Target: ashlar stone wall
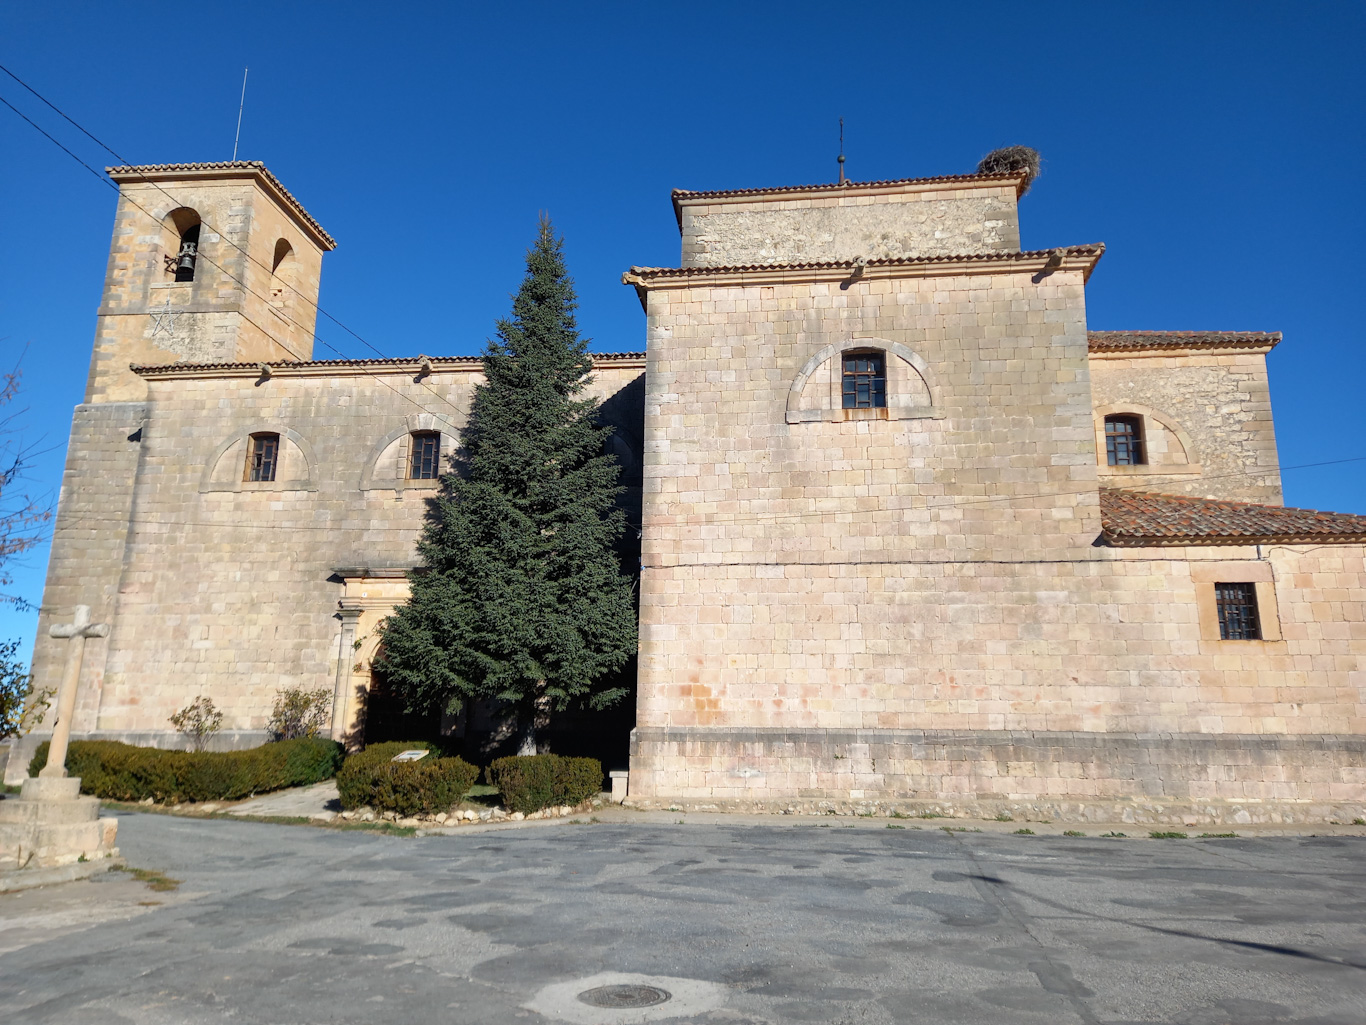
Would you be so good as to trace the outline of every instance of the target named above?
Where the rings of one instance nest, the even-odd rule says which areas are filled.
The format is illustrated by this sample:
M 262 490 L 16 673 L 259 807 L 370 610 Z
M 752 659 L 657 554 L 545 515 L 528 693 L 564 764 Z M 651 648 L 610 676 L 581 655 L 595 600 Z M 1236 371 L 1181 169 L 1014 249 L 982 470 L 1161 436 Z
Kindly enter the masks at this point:
M 146 395 L 146 384 L 128 369 L 129 365 L 180 362 L 310 360 L 323 249 L 250 177 L 203 181 L 131 181 L 121 186 L 86 395 L 86 402 L 141 401 Z M 169 228 L 168 215 L 183 206 L 195 210 L 202 222 L 194 281 L 176 282 L 164 259 L 179 252 L 179 236 Z M 277 248 L 284 240 L 289 254 L 276 266 Z
M 649 284 L 641 672 L 630 792 L 641 803 L 942 800 L 956 808 L 1074 806 L 1133 799 L 1151 817 L 1206 802 L 1208 815 L 1236 820 L 1258 802 L 1306 802 L 1299 815 L 1343 814 L 1366 801 L 1362 548 L 1115 549 L 1101 542 L 1097 498 L 1100 476 L 1081 272 L 897 274 L 844 284 L 786 277 L 657 278 Z M 895 346 L 922 358 L 935 415 L 912 419 L 868 416 L 788 422 L 790 385 L 821 349 Z M 1211 620 L 1214 579 L 1255 582 L 1268 614 L 1267 641 L 1221 642 Z M 1191 406 L 1203 415 L 1219 394 L 1256 394 L 1257 366 L 1231 385 L 1199 382 L 1230 369 L 1221 358 L 1173 367 L 1168 395 L 1192 380 Z M 1191 416 L 1190 434 L 1211 440 L 1206 459 L 1216 460 L 1217 437 Z M 1234 466 L 1261 452 L 1254 441 L 1232 443 Z
M 1019 250 L 1020 241 L 1015 180 L 965 180 L 953 189 L 938 183 L 918 182 L 840 186 L 751 195 L 675 194 L 682 239 L 682 267 L 726 266 L 850 260 L 859 256 L 874 259 Z
M 117 613 L 120 581 L 126 553 L 130 521 L 136 501 L 136 483 L 143 450 L 143 434 L 149 410 L 146 402 L 115 402 L 75 407 L 58 504 L 32 666 L 36 689 L 54 698 L 63 670 L 68 642 L 47 636 L 52 625 L 70 623 L 76 604 L 90 605 L 93 622 L 111 622 Z M 78 722 L 93 722 L 103 684 L 109 638 L 92 638 L 85 642 L 85 662 L 76 715 Z
M 209 696 L 225 714 L 225 735 L 236 740 L 260 739 L 276 693 L 286 685 L 333 690 L 354 652 L 342 646 L 345 581 L 337 571 L 403 570 L 415 564 L 414 544 L 436 482 L 406 480 L 392 454 L 393 440 L 417 429 L 443 433 L 443 460 L 449 455 L 480 375 L 478 360 L 437 362 L 431 374 L 412 364 L 384 362 L 277 367 L 268 379 L 242 366 L 169 367 L 145 373 L 149 396 L 145 404 L 111 403 L 78 407 L 33 666 L 39 686 L 59 680 L 64 648 L 46 632 L 78 603 L 90 604 L 98 620 L 113 623 L 110 636 L 88 644 L 80 708 L 73 724 L 76 734 L 134 738 L 143 743 L 175 743 L 167 717 L 199 695 Z M 613 445 L 635 457 L 622 483 L 638 486 L 640 433 L 638 419 L 642 359 L 606 357 L 598 361 L 591 392 L 604 400 L 604 418 L 619 427 Z M 287 454 L 275 482 L 245 482 L 245 439 L 254 430 L 280 433 Z
M 1133 354 L 1092 353 L 1090 369 L 1102 483 L 1198 497 L 1249 501 L 1280 506 L 1283 501 L 1264 350 L 1213 352 L 1145 352 Z M 1102 426 L 1105 414 L 1130 413 L 1142 416 L 1149 465 L 1106 467 Z

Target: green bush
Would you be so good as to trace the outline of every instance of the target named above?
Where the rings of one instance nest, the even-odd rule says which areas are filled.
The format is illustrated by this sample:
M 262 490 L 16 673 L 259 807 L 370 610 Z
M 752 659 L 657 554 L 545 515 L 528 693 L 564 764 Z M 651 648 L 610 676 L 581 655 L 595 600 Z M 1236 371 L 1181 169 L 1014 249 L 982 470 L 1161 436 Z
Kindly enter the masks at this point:
M 603 780 L 602 764 L 596 759 L 546 755 L 504 757 L 493 761 L 487 769 L 487 780 L 499 789 L 504 805 L 509 811 L 529 813 L 553 806 L 577 805 L 601 792 Z
M 408 750 L 427 750 L 439 754 L 441 749 L 437 744 L 426 741 L 410 741 L 408 742 L 386 742 L 369 745 L 362 750 L 346 757 L 344 767 L 372 766 L 391 761 L 396 755 Z
M 392 811 L 404 816 L 435 813 L 447 810 L 461 799 L 478 778 L 479 769 L 455 757 L 432 757 L 440 752 L 437 745 L 423 741 L 410 742 L 390 742 L 373 745 L 347 758 L 337 778 L 342 808 L 348 810 L 367 805 L 381 811 Z M 392 762 L 393 757 L 404 750 L 429 750 L 434 754 L 416 762 Z
M 426 741 L 388 742 L 371 745 L 358 752 L 348 755 L 337 777 L 337 781 L 342 809 L 349 810 L 369 804 L 373 795 L 374 771 L 380 765 L 390 763 L 393 757 L 405 750 L 422 750 L 437 751 L 436 746 Z
M 371 792 L 367 803 L 378 810 L 395 812 L 402 816 L 430 815 L 449 810 L 474 784 L 479 774 L 479 768 L 457 758 L 429 758 L 420 761 L 403 763 L 383 762 L 370 770 Z
M 343 746 L 317 737 L 267 743 L 257 748 L 220 752 L 187 752 L 134 746 L 112 741 L 73 741 L 68 749 L 67 768 L 70 775 L 81 777 L 81 792 L 106 799 L 136 801 L 150 797 L 157 802 L 176 803 L 184 801 L 235 800 L 254 794 L 319 782 L 335 775 L 342 762 Z M 41 743 L 28 768 L 33 777 L 47 762 L 48 742 Z

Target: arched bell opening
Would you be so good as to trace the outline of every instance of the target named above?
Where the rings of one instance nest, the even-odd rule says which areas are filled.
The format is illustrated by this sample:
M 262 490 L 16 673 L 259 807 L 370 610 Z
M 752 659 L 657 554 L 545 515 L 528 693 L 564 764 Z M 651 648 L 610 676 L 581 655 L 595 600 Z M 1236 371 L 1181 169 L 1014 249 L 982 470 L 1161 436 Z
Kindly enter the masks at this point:
M 163 220 L 164 234 L 166 238 L 166 268 L 176 282 L 192 282 L 195 278 L 196 265 L 198 261 L 201 227 L 201 219 L 197 211 L 187 207 L 181 207 L 170 212 Z
M 272 272 L 270 284 L 270 302 L 273 308 L 283 315 L 293 306 L 292 300 L 297 291 L 297 278 L 298 260 L 293 247 L 287 239 L 281 238 L 276 242 L 271 264 Z

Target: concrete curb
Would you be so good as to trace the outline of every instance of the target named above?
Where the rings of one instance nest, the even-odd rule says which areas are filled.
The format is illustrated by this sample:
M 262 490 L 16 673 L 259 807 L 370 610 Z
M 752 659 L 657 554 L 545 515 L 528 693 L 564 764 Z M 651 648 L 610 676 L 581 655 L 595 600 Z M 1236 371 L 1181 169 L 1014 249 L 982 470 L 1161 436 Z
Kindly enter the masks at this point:
M 902 829 L 932 832 L 1014 834 L 1027 827 L 1037 837 L 1063 837 L 1068 832 L 1084 832 L 1083 838 L 1101 839 L 1103 833 L 1125 834 L 1116 838 L 1148 840 L 1150 831 L 1185 831 L 1190 839 L 1201 839 L 1200 834 L 1236 832 L 1238 839 L 1305 836 L 1366 836 L 1366 827 L 1347 824 L 1303 823 L 1256 824 L 1228 827 L 1115 822 L 1032 822 L 939 817 L 922 819 L 869 816 L 727 812 L 693 812 L 634 809 L 628 807 L 602 808 L 557 818 L 450 826 L 418 827 L 416 836 L 449 836 L 554 826 L 624 825 L 712 825 L 817 828 Z
M 126 863 L 123 857 L 111 857 L 53 867 L 24 869 L 0 873 L 0 893 L 12 892 L 84 879 L 118 868 L 124 867 Z
M 645 825 L 684 825 L 695 824 L 800 828 L 831 828 L 894 829 L 1012 834 L 1025 827 L 1039 837 L 1062 836 L 1066 831 L 1082 832 L 1091 839 L 1100 838 L 1103 832 L 1127 834 L 1126 838 L 1147 840 L 1150 831 L 1184 831 L 1192 839 L 1199 839 L 1201 834 L 1235 832 L 1239 838 L 1259 838 L 1305 836 L 1366 836 L 1366 826 L 1344 823 L 1260 823 L 1235 825 L 1140 823 L 1117 820 L 1092 822 L 1020 820 L 935 816 L 931 817 L 816 813 L 812 811 L 789 813 L 731 810 L 645 809 L 628 805 L 608 804 L 558 817 L 541 819 L 485 821 L 463 825 L 417 825 L 415 836 L 450 836 L 545 827 L 636 824 Z M 334 814 L 327 820 L 316 814 L 306 823 L 271 823 L 267 817 L 232 813 L 233 806 L 219 806 L 210 814 L 195 813 L 193 804 L 174 808 L 143 809 L 120 805 L 120 813 L 145 813 L 197 819 L 334 828 L 343 821 Z

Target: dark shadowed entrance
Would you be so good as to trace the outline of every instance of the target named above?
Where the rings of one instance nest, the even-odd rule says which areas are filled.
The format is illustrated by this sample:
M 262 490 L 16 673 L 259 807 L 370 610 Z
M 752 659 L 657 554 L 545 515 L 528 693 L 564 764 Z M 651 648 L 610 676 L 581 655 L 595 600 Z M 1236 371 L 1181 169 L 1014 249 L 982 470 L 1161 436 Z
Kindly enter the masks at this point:
M 366 745 L 391 741 L 425 740 L 434 741 L 441 739 L 442 716 L 440 712 L 415 713 L 407 711 L 403 697 L 390 686 L 386 674 L 377 666 L 372 666 L 364 716 L 364 740 Z

